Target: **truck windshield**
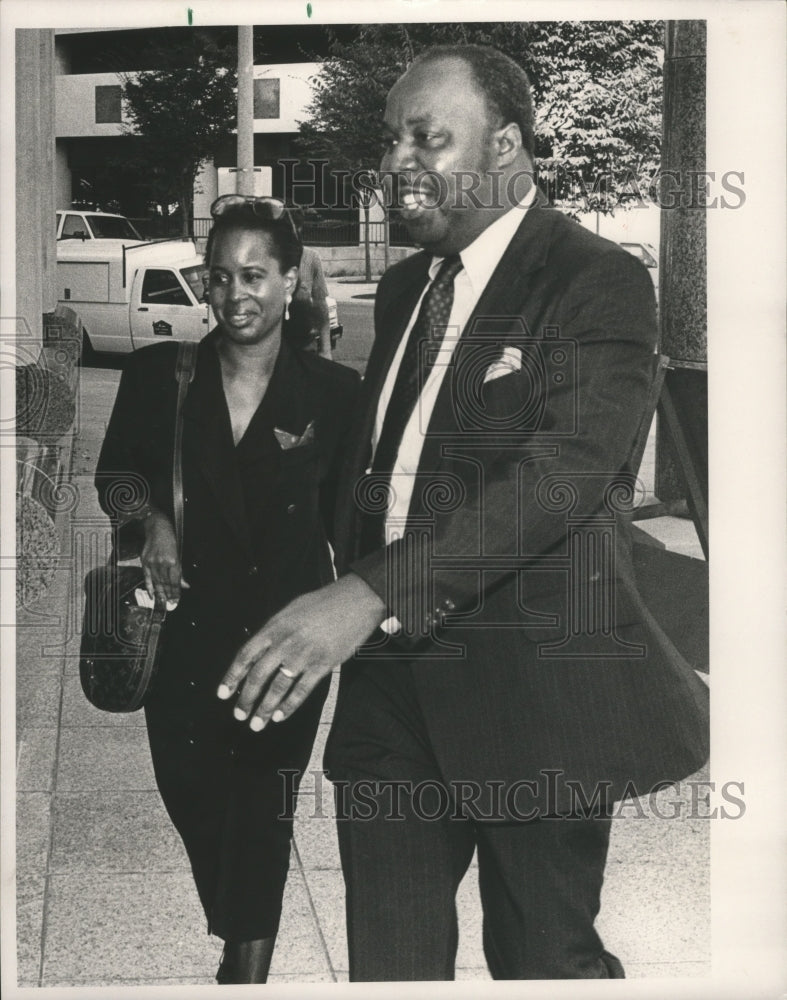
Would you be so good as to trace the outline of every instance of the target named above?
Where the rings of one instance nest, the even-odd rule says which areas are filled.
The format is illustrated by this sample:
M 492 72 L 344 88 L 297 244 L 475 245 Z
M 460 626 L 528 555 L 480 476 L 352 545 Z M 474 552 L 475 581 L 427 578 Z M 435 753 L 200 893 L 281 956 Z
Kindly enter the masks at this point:
M 89 215 L 87 217 L 95 239 L 126 239 L 143 240 L 140 235 L 128 219 L 121 217 Z
M 207 301 L 205 291 L 205 284 L 204 280 L 207 275 L 207 269 L 203 266 L 196 265 L 179 269 L 185 279 L 198 302 L 203 302 Z

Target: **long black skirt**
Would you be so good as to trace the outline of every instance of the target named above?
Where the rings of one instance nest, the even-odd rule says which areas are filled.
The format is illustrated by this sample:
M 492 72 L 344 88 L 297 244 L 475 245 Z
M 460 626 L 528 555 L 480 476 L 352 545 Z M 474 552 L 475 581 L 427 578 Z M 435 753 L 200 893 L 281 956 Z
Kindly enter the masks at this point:
M 145 710 L 148 734 L 157 785 L 167 810 L 184 843 L 208 923 L 208 931 L 226 940 L 252 940 L 272 936 L 278 929 L 290 855 L 295 796 L 301 775 L 308 764 L 330 680 L 325 679 L 292 717 L 256 733 L 232 716 L 234 701 L 220 702 L 215 691 L 241 641 L 229 637 L 225 621 L 192 620 L 193 605 L 186 593 L 178 609 L 168 617 L 158 676 Z

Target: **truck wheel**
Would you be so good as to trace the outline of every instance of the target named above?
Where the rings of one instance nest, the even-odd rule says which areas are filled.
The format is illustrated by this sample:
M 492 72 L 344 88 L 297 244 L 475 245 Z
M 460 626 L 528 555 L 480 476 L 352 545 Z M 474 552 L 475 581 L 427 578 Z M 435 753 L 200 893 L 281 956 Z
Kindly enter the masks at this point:
M 82 365 L 90 364 L 95 358 L 95 352 L 91 344 L 86 330 L 83 330 L 82 346 L 79 363 Z

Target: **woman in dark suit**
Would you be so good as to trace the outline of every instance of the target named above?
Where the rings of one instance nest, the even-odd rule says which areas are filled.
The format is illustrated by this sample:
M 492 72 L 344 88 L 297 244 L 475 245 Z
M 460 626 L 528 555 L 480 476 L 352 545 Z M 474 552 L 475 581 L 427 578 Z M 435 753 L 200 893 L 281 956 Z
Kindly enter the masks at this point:
M 288 341 L 286 315 L 297 280 L 302 247 L 283 205 L 273 200 L 228 196 L 213 203 L 214 224 L 207 244 L 208 294 L 218 324 L 198 346 L 196 373 L 183 408 L 184 539 L 181 565 L 173 532 L 172 461 L 176 391 L 174 342 L 146 348 L 128 358 L 99 460 L 96 481 L 102 508 L 116 519 L 121 547 L 136 539 L 150 595 L 177 605 L 166 618 L 157 678 L 144 708 L 156 779 L 166 807 L 185 844 L 210 931 L 226 941 L 218 982 L 265 982 L 273 950 L 289 862 L 294 788 L 308 762 L 328 685 L 323 683 L 292 718 L 257 733 L 234 719 L 232 702 L 216 699 L 216 689 L 236 651 L 270 616 L 296 596 L 332 580 L 333 571 L 326 527 L 332 523 L 333 488 L 341 449 L 359 383 L 355 372 L 295 347 Z M 120 484 L 138 482 L 150 501 L 122 516 L 114 506 Z

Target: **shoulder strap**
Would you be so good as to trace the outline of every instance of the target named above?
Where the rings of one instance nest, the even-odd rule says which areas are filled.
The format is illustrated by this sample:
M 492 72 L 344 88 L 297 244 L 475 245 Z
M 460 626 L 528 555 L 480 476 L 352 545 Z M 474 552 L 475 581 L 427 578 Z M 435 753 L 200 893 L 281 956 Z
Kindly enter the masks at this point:
M 181 341 L 179 345 L 175 373 L 178 384 L 178 391 L 176 409 L 173 463 L 173 499 L 174 521 L 178 556 L 179 560 L 182 554 L 183 532 L 183 505 L 182 452 L 183 420 L 182 410 L 188 387 L 194 377 L 196 365 L 197 342 Z

